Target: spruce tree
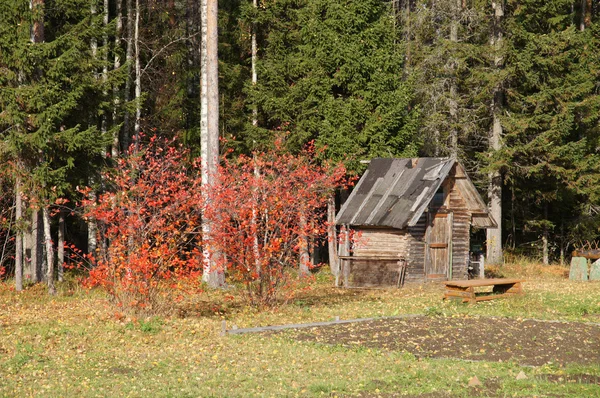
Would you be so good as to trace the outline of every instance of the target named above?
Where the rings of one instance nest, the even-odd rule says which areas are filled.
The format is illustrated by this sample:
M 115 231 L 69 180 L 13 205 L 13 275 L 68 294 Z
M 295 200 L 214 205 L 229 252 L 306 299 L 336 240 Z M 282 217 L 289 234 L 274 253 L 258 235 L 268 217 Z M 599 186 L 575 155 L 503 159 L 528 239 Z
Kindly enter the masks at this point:
M 92 37 L 101 37 L 102 31 L 93 31 L 86 0 L 77 2 L 58 0 L 48 1 L 30 9 L 27 1 L 15 0 L 0 7 L 0 130 L 4 132 L 3 139 L 4 154 L 20 166 L 15 170 L 22 193 L 29 199 L 30 205 L 44 210 L 48 260 L 53 253 L 49 243 L 50 226 L 48 208 L 56 198 L 69 194 L 73 191 L 73 183 L 81 182 L 82 172 L 98 171 L 91 163 L 101 161 L 101 155 L 110 140 L 100 134 L 96 121 L 103 102 L 107 84 L 95 78 L 95 71 L 101 68 L 103 62 L 92 56 L 89 43 Z M 30 29 L 33 24 L 34 40 L 30 36 Z M 53 291 L 53 280 L 49 280 L 49 289 Z M 53 277 L 53 268 L 49 268 L 48 275 Z
M 257 11 L 256 20 L 259 44 L 258 83 L 248 89 L 250 103 L 258 105 L 258 125 L 264 128 L 251 130 L 245 138 L 248 146 L 255 142 L 268 142 L 272 134 L 268 131 L 280 129 L 290 132 L 288 145 L 294 151 L 310 140 L 315 140 L 318 146 L 326 148 L 324 154 L 329 159 L 346 161 L 350 169 L 360 169 L 360 160 L 380 156 L 411 156 L 416 154 L 420 145 L 417 139 L 418 110 L 410 108 L 413 95 L 411 82 L 403 77 L 404 52 L 402 46 L 398 45 L 398 35 L 390 7 L 378 1 L 352 1 L 342 4 L 332 0 L 320 0 L 308 2 L 288 1 L 273 3 Z

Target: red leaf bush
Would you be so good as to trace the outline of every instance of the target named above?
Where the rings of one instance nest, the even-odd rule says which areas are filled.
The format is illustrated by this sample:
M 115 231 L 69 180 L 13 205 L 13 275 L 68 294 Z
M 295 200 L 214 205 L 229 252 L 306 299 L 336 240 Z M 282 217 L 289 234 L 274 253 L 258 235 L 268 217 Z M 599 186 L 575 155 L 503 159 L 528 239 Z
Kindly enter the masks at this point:
M 120 306 L 147 311 L 157 311 L 159 306 L 169 302 L 180 293 L 184 281 L 197 281 L 202 271 L 200 251 L 200 212 L 202 200 L 197 164 L 186 162 L 188 152 L 179 145 L 159 141 L 153 138 L 145 149 L 117 160 L 117 165 L 113 172 L 104 176 L 103 181 L 108 191 L 94 200 L 89 194 L 83 204 L 86 216 L 95 218 L 100 225 L 98 237 L 99 246 L 98 253 L 91 253 L 91 261 L 97 264 L 90 271 L 85 283 L 91 286 L 98 285 L 103 286 Z
M 283 293 L 289 294 L 294 285 L 291 271 L 299 266 L 299 251 L 306 242 L 324 234 L 326 230 L 324 214 L 326 200 L 344 180 L 345 168 L 317 164 L 312 147 L 298 155 L 287 154 L 278 143 L 273 150 L 233 159 L 223 158 L 212 185 L 201 186 L 199 167 L 200 162 L 186 162 L 188 152 L 178 145 L 166 144 L 153 138 L 144 150 L 119 159 L 113 172 L 102 177 L 108 191 L 95 199 L 88 189 L 83 205 L 87 216 L 99 222 L 98 253 L 92 253 L 88 259 L 95 264 L 84 283 L 90 286 L 103 286 L 120 306 L 146 312 L 160 311 L 188 288 L 197 288 L 203 269 L 203 251 L 211 254 L 213 271 L 226 273 L 228 283 L 241 284 L 251 305 L 274 305 Z M 202 237 L 202 220 L 209 226 Z
M 222 161 L 215 184 L 205 192 L 205 220 L 210 223 L 210 236 L 205 236 L 205 241 L 211 252 L 216 253 L 217 266 L 226 269 L 229 281 L 241 282 L 245 288 L 246 296 L 252 305 L 266 306 L 275 304 L 292 280 L 288 271 L 299 266 L 299 251 L 308 239 L 323 235 L 327 230 L 324 215 L 326 200 L 343 181 L 346 170 L 341 166 L 320 165 L 316 162 L 312 146 L 298 155 L 287 154 L 279 141 L 274 149 L 264 152 L 255 152 L 252 157 L 242 156 L 235 159 Z

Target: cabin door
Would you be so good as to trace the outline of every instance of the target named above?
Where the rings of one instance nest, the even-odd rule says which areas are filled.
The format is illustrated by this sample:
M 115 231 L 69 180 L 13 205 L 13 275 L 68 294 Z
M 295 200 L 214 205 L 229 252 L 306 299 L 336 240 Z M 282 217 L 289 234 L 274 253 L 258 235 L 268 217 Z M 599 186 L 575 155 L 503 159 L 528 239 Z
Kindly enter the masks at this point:
M 452 213 L 438 213 L 429 215 L 430 219 L 426 239 L 426 274 L 427 280 L 446 280 L 451 278 L 449 273 L 451 258 Z

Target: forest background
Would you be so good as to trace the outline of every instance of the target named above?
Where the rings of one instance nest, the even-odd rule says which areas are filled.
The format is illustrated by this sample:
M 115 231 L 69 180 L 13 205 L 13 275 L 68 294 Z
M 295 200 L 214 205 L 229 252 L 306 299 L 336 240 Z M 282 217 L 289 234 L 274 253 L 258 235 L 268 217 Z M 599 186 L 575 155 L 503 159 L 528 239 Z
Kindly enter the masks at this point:
M 575 244 L 598 238 L 600 222 L 599 84 L 600 80 L 600 3 L 590 0 L 392 0 L 311 0 L 249 1 L 225 0 L 219 2 L 218 26 L 219 92 L 219 132 L 223 153 L 246 154 L 272 147 L 284 131 L 286 152 L 298 153 L 313 141 L 320 161 L 342 162 L 351 176 L 363 172 L 362 160 L 381 157 L 452 156 L 464 163 L 502 229 L 487 236 L 490 262 L 502 262 L 502 248 L 538 258 L 544 262 L 563 261 Z M 60 264 L 65 242 L 77 253 L 94 253 L 99 245 L 95 222 L 72 208 L 82 200 L 82 187 L 90 186 L 92 197 L 108 190 L 103 175 L 117 168 L 119 158 L 127 157 L 128 147 L 143 148 L 152 136 L 177 139 L 193 156 L 200 153 L 202 8 L 199 1 L 92 0 L 5 0 L 0 3 L 0 121 L 2 168 L 1 268 L 11 276 L 15 259 L 24 254 L 33 280 L 49 275 L 43 268 L 57 252 Z

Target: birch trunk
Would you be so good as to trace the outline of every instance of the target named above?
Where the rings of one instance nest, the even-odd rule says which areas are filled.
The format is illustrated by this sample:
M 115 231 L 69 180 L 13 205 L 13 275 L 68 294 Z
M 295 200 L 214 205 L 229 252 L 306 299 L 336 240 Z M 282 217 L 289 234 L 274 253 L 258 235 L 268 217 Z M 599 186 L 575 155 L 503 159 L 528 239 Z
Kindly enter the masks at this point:
M 544 221 L 542 237 L 542 246 L 543 258 L 542 260 L 544 265 L 549 265 L 549 246 L 548 242 L 549 234 L 549 229 L 547 224 L 548 220 L 548 204 L 546 203 L 544 207 Z
M 41 258 L 43 250 L 42 242 L 40 238 L 39 223 L 39 212 L 35 210 L 32 217 L 31 233 L 30 238 L 31 251 L 30 254 L 31 263 L 30 267 L 32 274 L 33 281 L 38 282 L 43 279 L 43 262 Z M 45 26 L 43 9 L 45 5 L 45 0 L 32 0 L 30 4 L 34 15 L 34 19 L 31 38 L 31 42 L 34 44 L 43 43 L 45 39 Z
M 97 39 L 93 36 L 90 40 L 90 45 L 92 56 L 95 60 L 97 56 L 97 46 L 98 48 Z M 91 3 L 90 8 L 90 12 L 92 16 L 93 21 L 92 24 L 94 24 L 97 13 L 97 9 L 96 0 L 92 0 Z M 94 76 L 97 76 L 96 71 L 94 71 Z
M 339 260 L 336 249 L 337 238 L 336 234 L 335 217 L 335 197 L 333 196 L 329 198 L 327 205 L 328 239 L 328 245 L 329 263 L 331 272 L 337 279 L 339 268 Z
M 113 70 L 118 70 L 121 66 L 121 60 L 119 54 L 121 43 L 121 36 L 123 27 L 122 10 L 122 0 L 116 0 L 116 24 L 114 42 L 114 52 Z M 118 123 L 118 111 L 120 103 L 120 98 L 119 87 L 115 86 L 113 89 L 113 110 L 112 123 L 116 126 Z M 111 150 L 111 157 L 116 158 L 120 155 L 120 129 L 115 129 L 112 139 Z
M 35 209 L 32 213 L 30 228 L 30 261 L 29 259 L 32 281 L 36 283 L 41 282 L 43 278 L 42 265 L 43 245 L 41 235 L 39 216 L 40 211 Z
M 251 64 L 252 84 L 254 87 L 257 83 L 257 47 L 257 28 L 256 23 L 252 23 L 251 48 Z M 257 127 L 258 123 L 258 108 L 256 104 L 254 104 L 252 110 L 252 125 Z M 257 10 L 257 0 L 253 0 L 253 7 Z
M 299 254 L 299 277 L 305 277 L 310 275 L 310 263 L 309 244 L 308 239 L 306 234 L 307 224 L 306 218 L 304 214 L 301 213 L 299 223 L 300 221 L 300 228 L 299 245 L 300 249 Z
M 57 249 L 57 261 L 58 277 L 58 281 L 62 282 L 64 279 L 64 255 L 65 233 L 65 213 L 61 210 L 59 214 L 58 236 Z
M 217 0 L 201 0 L 201 26 L 202 30 L 201 51 L 201 144 L 202 165 L 201 169 L 203 185 L 210 187 L 217 175 L 219 144 L 219 107 L 218 84 L 218 32 L 217 28 L 218 14 L 218 7 Z M 204 268 L 203 279 L 212 287 L 217 287 L 224 284 L 224 274 L 222 270 L 216 269 L 216 258 L 217 254 L 210 249 L 210 238 L 211 228 L 209 222 L 203 221 L 202 229 L 204 242 L 208 243 L 203 247 L 203 256 Z
M 133 9 L 133 5 L 132 0 L 126 0 L 127 36 L 126 61 L 127 67 L 127 77 L 125 86 L 124 101 L 126 105 L 131 100 L 132 73 L 133 56 L 134 40 L 134 36 L 133 32 L 134 28 Z M 124 151 L 128 151 L 130 143 L 130 113 L 126 110 L 124 115 L 123 132 L 122 138 Z
M 19 225 L 22 219 L 22 209 L 21 186 L 21 182 L 20 177 L 17 177 L 15 184 L 15 287 L 17 291 L 23 291 L 23 234 Z
M 502 187 L 503 183 L 500 171 L 497 170 L 489 173 L 489 179 L 488 194 L 490 215 L 493 217 L 497 224 L 497 228 L 488 228 L 486 231 L 486 246 L 487 250 L 486 255 L 488 264 L 501 264 L 503 260 L 502 245 Z M 496 87 L 493 94 L 492 103 L 492 109 L 493 123 L 489 138 L 488 148 L 491 153 L 495 152 L 501 149 L 501 139 L 503 131 L 500 118 L 502 110 L 503 94 L 501 87 Z M 503 64 L 502 48 L 503 44 L 503 35 L 502 22 L 504 15 L 504 8 L 503 0 L 492 3 L 494 11 L 494 27 L 491 40 L 492 46 L 495 52 L 494 67 L 498 71 L 502 68 Z
M 452 59 L 451 64 L 452 66 L 450 88 L 449 110 L 451 127 L 450 128 L 450 138 L 449 147 L 450 157 L 456 159 L 458 156 L 458 132 L 457 128 L 458 124 L 458 105 L 456 81 L 457 81 L 457 59 Z M 452 6 L 452 19 L 450 29 L 450 41 L 453 43 L 458 43 L 458 29 L 460 17 L 461 5 L 460 0 L 454 0 L 454 4 Z
M 56 294 L 56 291 L 54 281 L 54 255 L 52 242 L 51 235 L 51 229 L 49 212 L 47 207 L 43 207 L 42 212 L 43 216 L 44 232 L 44 237 L 47 259 L 47 278 L 48 292 L 52 295 Z
M 103 61 L 102 76 L 102 81 L 104 85 L 103 93 L 105 98 L 107 96 L 106 85 L 108 78 L 108 34 L 107 30 L 109 19 L 109 0 L 103 0 L 103 27 L 104 31 L 103 36 L 103 53 L 102 57 Z M 103 112 L 101 118 L 101 134 L 104 136 L 107 132 L 107 119 L 106 114 L 107 113 Z M 103 157 L 107 152 L 103 150 Z
M 140 59 L 139 36 L 140 5 L 139 0 L 136 0 L 135 5 L 136 8 L 135 13 L 134 42 L 135 54 L 135 104 L 136 110 L 134 128 L 134 146 L 136 152 L 139 147 L 139 135 L 141 127 L 141 70 Z
M 88 253 L 96 257 L 97 243 L 98 229 L 98 225 L 97 221 L 94 217 L 90 217 L 87 221 L 87 229 L 88 234 L 87 238 L 88 246 Z M 89 195 L 90 201 L 96 202 L 97 198 L 95 191 L 91 190 Z

